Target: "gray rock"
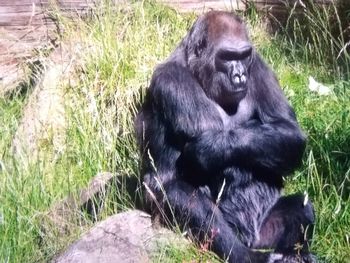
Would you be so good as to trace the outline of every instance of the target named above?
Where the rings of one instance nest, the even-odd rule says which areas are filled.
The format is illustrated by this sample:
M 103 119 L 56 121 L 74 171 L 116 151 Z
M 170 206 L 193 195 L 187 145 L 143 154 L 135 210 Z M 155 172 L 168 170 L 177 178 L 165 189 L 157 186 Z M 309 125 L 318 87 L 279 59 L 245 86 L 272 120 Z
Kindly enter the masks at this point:
M 153 228 L 150 216 L 143 212 L 137 210 L 133 210 L 112 216 L 99 223 L 77 241 L 70 246 L 65 252 L 52 261 L 56 263 L 109 263 L 114 262 L 118 263 L 129 262 L 141 263 L 146 262 L 151 262 L 152 256 L 156 255 L 160 248 L 165 245 L 174 244 L 189 244 L 185 239 L 164 228 Z

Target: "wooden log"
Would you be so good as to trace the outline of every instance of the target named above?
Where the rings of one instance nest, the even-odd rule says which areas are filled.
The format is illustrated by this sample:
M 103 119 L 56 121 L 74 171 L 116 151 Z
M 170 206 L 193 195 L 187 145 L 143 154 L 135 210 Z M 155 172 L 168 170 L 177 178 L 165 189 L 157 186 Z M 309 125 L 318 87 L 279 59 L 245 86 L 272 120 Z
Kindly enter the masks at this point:
M 259 11 L 264 13 L 269 20 L 272 27 L 277 27 L 286 25 L 287 21 L 290 19 L 302 19 L 304 14 L 311 11 L 311 12 L 315 11 L 320 8 L 329 8 L 330 12 L 334 11 L 333 5 L 338 9 L 338 13 L 344 8 L 342 7 L 346 1 L 349 9 L 350 1 L 346 0 L 242 0 L 246 6 L 253 5 Z M 278 28 L 273 28 L 274 31 Z
M 213 0 L 209 1 L 195 0 L 162 0 L 164 1 L 159 1 L 178 10 L 181 12 L 192 12 L 201 13 L 210 10 L 214 9 L 217 10 L 235 10 L 244 8 L 245 6 L 242 0 Z
M 308 1 L 302 0 L 242 0 L 246 3 L 252 3 L 258 6 L 275 5 L 295 5 L 293 4 L 303 5 L 303 4 Z M 313 0 L 311 1 L 315 4 L 328 4 L 332 3 L 332 0 Z
M 83 15 L 95 5 L 97 1 L 89 0 L 0 0 L 0 92 L 0 96 L 5 93 L 14 89 L 25 77 L 26 72 L 22 67 L 29 58 L 33 56 L 33 49 L 48 46 L 57 39 L 57 25 L 55 19 L 51 13 L 59 10 L 68 16 Z

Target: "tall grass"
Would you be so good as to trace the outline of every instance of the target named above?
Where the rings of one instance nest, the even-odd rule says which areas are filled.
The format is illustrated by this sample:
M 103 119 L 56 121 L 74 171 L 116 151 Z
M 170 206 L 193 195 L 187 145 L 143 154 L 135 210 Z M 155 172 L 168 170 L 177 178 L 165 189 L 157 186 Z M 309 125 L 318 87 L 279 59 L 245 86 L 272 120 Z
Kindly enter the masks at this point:
M 290 11 L 287 19 L 286 24 L 281 27 L 288 44 L 285 48 L 292 56 L 296 56 L 299 60 L 303 60 L 308 63 L 312 63 L 316 66 L 325 68 L 331 74 L 324 74 L 331 78 L 333 73 L 336 79 L 343 76 L 349 76 L 350 68 L 350 33 L 349 28 L 350 6 L 350 2 L 346 1 L 331 1 L 323 4 L 308 0 L 296 2 L 291 6 L 286 0 L 286 9 Z
M 188 30 L 194 19 L 194 15 L 181 15 L 171 9 L 149 2 L 137 2 L 125 5 L 119 4 L 115 6 L 104 0 L 90 15 L 88 20 L 62 21 L 64 34 L 63 41 L 79 49 L 76 71 L 70 85 L 65 86 L 65 102 L 67 126 L 63 151 L 58 153 L 54 151 L 49 142 L 43 145 L 41 159 L 19 161 L 10 151 L 11 142 L 27 97 L 0 98 L 0 157 L 0 262 L 34 262 L 47 261 L 76 238 L 94 222 L 83 215 L 77 224 L 70 224 L 69 232 L 61 233 L 53 226 L 43 228 L 50 208 L 57 202 L 69 194 L 74 194 L 99 172 L 108 171 L 124 177 L 137 177 L 139 173 L 139 159 L 133 132 L 133 119 L 143 98 L 143 91 L 148 85 L 154 66 L 165 59 Z M 350 257 L 349 247 L 350 211 L 349 187 L 350 161 L 350 108 L 350 84 L 346 79 L 346 68 L 329 74 L 331 68 L 338 69 L 338 61 L 328 61 L 328 45 L 315 51 L 309 40 L 303 45 L 284 35 L 278 35 L 272 38 L 266 34 L 259 18 L 251 15 L 246 17 L 252 33 L 252 38 L 258 50 L 275 71 L 285 92 L 296 111 L 299 120 L 309 139 L 303 165 L 286 183 L 286 192 L 307 191 L 315 205 L 317 217 L 314 242 L 312 248 L 319 258 L 332 262 L 346 262 Z M 110 190 L 98 220 L 110 215 L 134 206 L 136 199 L 123 188 Z M 186 250 L 166 247 L 155 261 L 162 262 L 180 262 L 184 260 L 204 260 L 202 254 L 192 248 Z M 321 96 L 311 93 L 306 86 L 309 75 L 316 77 L 332 87 L 334 92 L 329 96 Z M 327 40 L 318 27 L 310 27 L 311 33 Z M 296 23 L 295 30 L 302 30 Z

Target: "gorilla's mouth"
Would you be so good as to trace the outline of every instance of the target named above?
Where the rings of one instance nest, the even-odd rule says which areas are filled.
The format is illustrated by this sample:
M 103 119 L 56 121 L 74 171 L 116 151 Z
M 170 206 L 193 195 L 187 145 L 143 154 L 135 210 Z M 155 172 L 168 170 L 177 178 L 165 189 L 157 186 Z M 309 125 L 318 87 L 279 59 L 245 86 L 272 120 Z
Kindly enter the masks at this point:
M 234 74 L 230 76 L 230 75 L 226 73 L 227 74 L 222 74 L 220 78 L 219 79 L 220 86 L 222 96 L 226 98 L 226 99 L 230 101 L 238 99 L 244 97 L 247 91 L 247 74 L 243 73 L 244 74 Z
M 220 93 L 221 98 L 228 101 L 233 101 L 238 100 L 245 96 L 247 91 L 248 77 L 247 73 L 239 74 L 231 74 L 231 75 L 227 72 L 218 72 L 212 76 L 212 80 L 208 86 L 216 88 L 207 89 L 211 91 L 215 90 L 217 92 L 212 92 L 215 98 Z

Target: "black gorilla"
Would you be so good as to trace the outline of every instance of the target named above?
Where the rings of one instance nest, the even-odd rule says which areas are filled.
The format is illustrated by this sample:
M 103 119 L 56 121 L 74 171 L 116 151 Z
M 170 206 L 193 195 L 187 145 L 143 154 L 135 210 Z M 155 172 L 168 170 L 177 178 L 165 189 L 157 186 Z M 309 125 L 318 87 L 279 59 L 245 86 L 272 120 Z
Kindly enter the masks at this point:
M 295 115 L 282 92 L 274 75 L 253 48 L 249 40 L 245 26 L 241 19 L 231 13 L 212 11 L 200 17 L 187 35 L 167 60 L 156 68 L 142 108 L 136 119 L 135 125 L 143 161 L 143 178 L 146 189 L 146 199 L 153 213 L 160 214 L 165 222 L 176 221 L 184 229 L 188 230 L 194 239 L 199 242 L 209 242 L 212 250 L 230 262 L 294 262 L 298 256 L 301 261 L 309 261 L 307 242 L 310 236 L 309 226 L 314 222 L 313 206 L 300 194 L 280 197 L 284 177 L 299 165 L 305 146 L 305 138 L 297 123 Z M 263 253 L 257 248 L 273 248 L 275 253 Z

